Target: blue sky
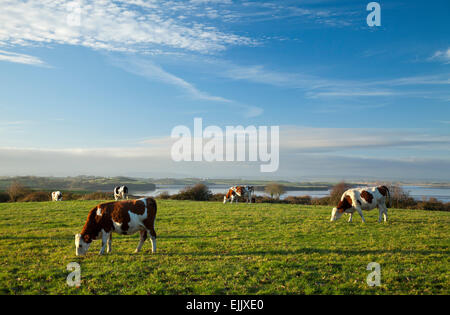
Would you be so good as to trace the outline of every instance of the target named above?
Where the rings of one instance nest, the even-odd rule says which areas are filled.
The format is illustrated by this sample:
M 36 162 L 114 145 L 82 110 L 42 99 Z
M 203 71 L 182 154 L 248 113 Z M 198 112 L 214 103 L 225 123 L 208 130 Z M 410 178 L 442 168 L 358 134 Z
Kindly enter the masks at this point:
M 422 180 L 447 181 L 450 177 L 450 26 L 448 1 L 381 1 L 381 27 L 368 27 L 366 23 L 368 1 L 229 1 L 209 0 L 173 1 L 79 1 L 80 24 L 73 23 L 73 1 L 0 1 L 0 175 L 120 175 L 161 177 L 176 176 L 279 178 L 294 180 L 350 179 L 375 180 Z M 281 126 L 280 170 L 272 174 L 259 174 L 258 165 L 229 163 L 175 163 L 170 160 L 171 130 L 178 125 L 192 126 L 194 117 L 202 117 L 204 125 L 256 125 Z

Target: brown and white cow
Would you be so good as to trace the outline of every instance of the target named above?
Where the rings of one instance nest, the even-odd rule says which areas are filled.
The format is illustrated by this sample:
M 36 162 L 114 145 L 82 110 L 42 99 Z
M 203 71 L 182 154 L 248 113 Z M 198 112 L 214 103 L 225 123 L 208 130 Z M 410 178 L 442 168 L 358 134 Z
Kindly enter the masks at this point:
M 91 209 L 88 215 L 87 220 L 80 234 L 75 235 L 76 256 L 83 255 L 87 252 L 92 241 L 98 239 L 102 238 L 102 247 L 99 254 L 104 254 L 106 246 L 108 253 L 111 252 L 112 232 L 127 235 L 135 234 L 136 232 L 140 232 L 140 241 L 135 251 L 136 253 L 140 251 L 149 232 L 152 244 L 152 252 L 156 253 L 156 233 L 154 227 L 157 209 L 156 201 L 151 197 L 135 200 L 131 200 L 102 203 Z
M 55 191 L 51 193 L 52 199 L 52 201 L 62 201 L 62 197 L 63 197 L 61 192 L 59 191 Z
M 232 186 L 234 187 L 230 187 L 227 193 L 224 197 L 224 202 L 223 200 L 224 205 L 229 200 L 231 204 L 234 200 L 237 204 L 238 201 L 238 197 L 245 197 L 247 203 L 252 203 L 252 200 L 254 191 L 254 187 L 252 186 Z
M 245 188 L 242 186 L 232 186 L 234 187 L 230 187 L 227 193 L 224 197 L 224 202 L 223 200 L 224 205 L 228 200 L 232 204 L 234 200 L 237 204 L 238 202 L 238 197 L 239 197 L 243 196 L 246 192 Z
M 338 203 L 337 207 L 333 208 L 331 216 L 331 221 L 336 221 L 345 213 L 351 215 L 348 222 L 352 222 L 352 217 L 354 212 L 357 211 L 361 217 L 363 222 L 366 223 L 362 211 L 363 210 L 371 210 L 378 207 L 379 211 L 379 217 L 378 222 L 382 221 L 382 214 L 386 223 L 387 219 L 387 211 L 390 201 L 390 194 L 388 188 L 385 186 L 380 186 L 376 187 L 354 188 L 344 192 L 339 203 Z M 386 205 L 386 201 L 388 201 L 388 205 Z

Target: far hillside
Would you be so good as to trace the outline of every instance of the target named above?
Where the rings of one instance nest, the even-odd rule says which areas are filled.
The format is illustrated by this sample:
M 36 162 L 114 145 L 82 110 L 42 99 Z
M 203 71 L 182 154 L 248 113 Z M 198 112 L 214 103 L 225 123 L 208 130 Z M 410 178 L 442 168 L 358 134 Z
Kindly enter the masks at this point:
M 125 177 L 102 177 L 88 176 L 66 177 L 46 177 L 24 176 L 18 177 L 0 177 L 0 190 L 6 190 L 13 182 L 17 182 L 30 189 L 35 190 L 55 190 L 78 191 L 102 191 L 107 192 L 112 191 L 115 186 L 122 185 L 126 185 L 130 190 L 149 191 L 155 190 L 155 184 L 145 179 L 140 179 Z

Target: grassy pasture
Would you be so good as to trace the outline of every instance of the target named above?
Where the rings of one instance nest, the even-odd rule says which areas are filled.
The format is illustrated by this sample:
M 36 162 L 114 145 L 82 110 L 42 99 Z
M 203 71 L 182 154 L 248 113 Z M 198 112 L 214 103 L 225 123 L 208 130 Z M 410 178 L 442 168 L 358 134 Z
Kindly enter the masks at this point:
M 86 257 L 75 257 L 74 234 L 80 232 L 88 211 L 100 201 L 76 201 L 0 204 L 0 294 L 400 294 L 449 294 L 449 259 L 450 213 L 390 209 L 390 223 L 377 224 L 378 211 L 365 212 L 367 224 L 363 225 L 357 214 L 352 223 L 346 223 L 346 217 L 334 223 L 329 223 L 330 207 L 271 204 L 234 205 L 209 202 L 158 200 L 156 227 L 158 235 L 158 253 L 151 255 L 150 242 L 145 243 L 142 253 L 132 254 L 138 242 L 138 234 L 124 237 L 113 233 L 112 254 L 97 256 L 102 241 L 94 242 Z M 77 288 L 66 285 L 67 265 L 70 261 L 81 264 L 81 286 Z M 369 287 L 366 283 L 367 272 L 366 267 L 369 262 L 378 262 L 381 266 L 381 287 Z

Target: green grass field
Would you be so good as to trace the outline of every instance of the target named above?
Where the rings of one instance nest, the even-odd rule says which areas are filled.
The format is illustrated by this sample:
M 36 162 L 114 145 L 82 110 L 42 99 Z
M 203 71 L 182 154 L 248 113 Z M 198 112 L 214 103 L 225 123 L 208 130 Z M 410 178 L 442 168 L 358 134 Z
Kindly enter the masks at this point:
M 90 209 L 99 202 L 93 201 L 76 201 L 0 204 L 0 294 L 7 294 L 411 294 L 449 294 L 449 235 L 450 213 L 390 209 L 390 222 L 378 224 L 378 211 L 365 212 L 367 224 L 363 225 L 357 214 L 352 223 L 346 223 L 346 217 L 335 223 L 329 223 L 331 208 L 295 205 L 259 204 L 224 204 L 212 202 L 166 201 L 158 200 L 158 213 L 156 221 L 156 230 L 158 234 L 158 253 L 152 255 L 148 241 L 138 255 L 133 253 L 138 241 L 138 235 L 124 236 L 113 234 L 112 253 L 99 257 L 100 241 L 94 241 L 86 257 L 75 257 L 74 234 L 80 232 Z M 78 262 L 81 266 L 81 286 L 77 288 L 66 285 L 66 278 L 70 272 L 65 268 L 69 262 Z M 374 261 L 381 265 L 381 287 L 368 287 L 366 265 Z

